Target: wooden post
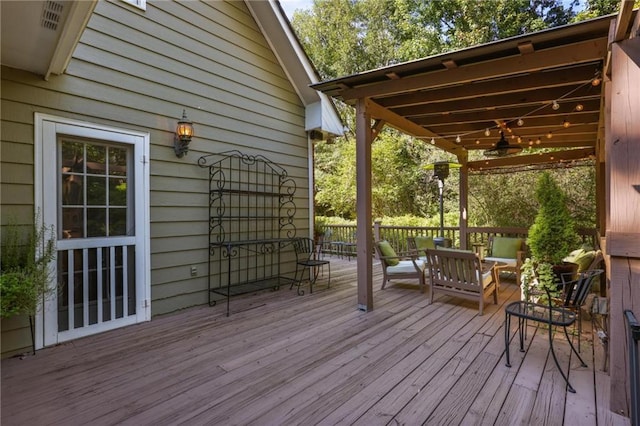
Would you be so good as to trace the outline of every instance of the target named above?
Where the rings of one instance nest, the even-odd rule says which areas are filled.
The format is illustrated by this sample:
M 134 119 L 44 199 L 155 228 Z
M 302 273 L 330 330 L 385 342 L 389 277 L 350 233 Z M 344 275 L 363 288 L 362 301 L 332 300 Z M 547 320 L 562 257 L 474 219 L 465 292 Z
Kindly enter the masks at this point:
M 373 249 L 372 228 L 371 164 L 371 145 L 373 138 L 371 126 L 371 117 L 367 109 L 367 99 L 358 99 L 356 103 L 356 164 L 357 198 L 356 212 L 357 216 L 357 255 L 358 309 L 368 311 L 373 309 L 373 288 L 372 253 Z
M 640 109 L 640 66 L 640 37 L 612 44 L 612 63 L 610 128 L 606 142 L 609 201 L 609 217 L 606 234 L 606 242 L 607 253 L 610 257 L 610 354 L 611 376 L 610 409 L 614 412 L 628 416 L 630 400 L 629 385 L 629 368 L 627 335 L 623 315 L 625 309 L 631 309 L 637 317 L 640 313 L 640 135 L 640 124 L 637 119 Z
M 459 210 L 460 245 L 460 249 L 466 250 L 468 246 L 468 233 L 467 228 L 469 211 L 468 210 L 468 155 L 466 151 L 458 156 L 458 162 L 463 165 L 460 169 L 459 186 Z

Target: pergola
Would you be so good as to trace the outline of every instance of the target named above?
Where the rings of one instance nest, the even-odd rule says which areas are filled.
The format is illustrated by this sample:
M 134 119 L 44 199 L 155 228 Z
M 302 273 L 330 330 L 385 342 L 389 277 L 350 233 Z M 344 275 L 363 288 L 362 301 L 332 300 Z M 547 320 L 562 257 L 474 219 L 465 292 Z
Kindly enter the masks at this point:
M 626 337 L 622 312 L 625 307 L 636 307 L 636 315 L 640 314 L 640 221 L 637 213 L 640 203 L 640 195 L 632 186 L 640 183 L 640 72 L 637 65 L 640 61 L 639 14 L 632 9 L 633 1 L 621 0 L 620 13 L 578 23 L 322 82 L 312 87 L 356 107 L 358 308 L 364 310 L 373 309 L 372 285 L 371 144 L 384 125 L 388 125 L 412 136 L 424 139 L 455 156 L 462 165 L 460 183 L 460 227 L 462 245 L 466 244 L 466 216 L 469 172 L 565 162 L 595 160 L 597 177 L 598 227 L 608 259 L 608 277 L 611 283 L 611 410 L 628 413 L 628 367 L 625 360 Z M 469 151 L 494 148 L 502 131 L 509 145 L 526 148 L 523 154 L 469 161 Z M 558 148 L 553 152 L 540 154 L 540 148 Z

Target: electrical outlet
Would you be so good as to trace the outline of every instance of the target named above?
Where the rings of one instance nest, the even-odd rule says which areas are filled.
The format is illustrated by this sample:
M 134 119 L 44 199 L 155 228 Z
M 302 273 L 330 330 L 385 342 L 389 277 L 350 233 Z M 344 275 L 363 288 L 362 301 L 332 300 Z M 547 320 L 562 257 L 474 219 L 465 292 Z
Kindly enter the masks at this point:
M 192 266 L 190 270 L 191 276 L 194 277 L 192 276 L 197 276 L 197 268 L 196 266 Z

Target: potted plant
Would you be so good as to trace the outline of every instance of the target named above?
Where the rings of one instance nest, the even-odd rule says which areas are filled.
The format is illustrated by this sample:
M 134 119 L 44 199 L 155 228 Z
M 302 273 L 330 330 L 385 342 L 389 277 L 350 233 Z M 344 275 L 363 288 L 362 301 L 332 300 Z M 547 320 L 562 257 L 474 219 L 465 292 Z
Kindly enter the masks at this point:
M 28 315 L 31 329 L 32 345 L 35 349 L 33 319 L 40 305 L 55 289 L 50 288 L 49 284 L 51 275 L 49 265 L 55 256 L 54 235 L 53 229 L 39 224 L 39 217 L 36 215 L 32 224 L 25 226 L 18 226 L 14 220 L 4 227 L 2 233 L 2 250 L 0 258 L 0 318 L 6 318 L 18 315 Z
M 544 172 L 540 177 L 537 183 L 535 193 L 536 199 L 539 205 L 539 209 L 533 223 L 529 229 L 527 243 L 531 253 L 532 262 L 536 271 L 542 266 L 551 265 L 557 280 L 562 274 L 574 271 L 575 265 L 566 263 L 562 261 L 578 243 L 579 237 L 575 229 L 575 225 L 566 203 L 566 195 L 548 172 Z M 526 272 L 524 266 L 522 272 Z
M 314 223 L 314 239 L 317 245 L 318 244 L 322 244 L 325 230 L 325 220 L 321 218 L 315 218 Z

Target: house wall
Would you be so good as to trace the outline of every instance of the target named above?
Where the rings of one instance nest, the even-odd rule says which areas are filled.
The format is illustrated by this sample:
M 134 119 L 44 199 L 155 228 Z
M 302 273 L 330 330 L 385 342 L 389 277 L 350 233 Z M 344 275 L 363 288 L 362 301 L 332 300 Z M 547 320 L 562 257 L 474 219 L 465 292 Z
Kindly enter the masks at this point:
M 38 112 L 150 133 L 151 292 L 152 296 L 152 316 L 207 303 L 208 186 L 207 171 L 197 166 L 197 160 L 201 155 L 235 149 L 247 154 L 261 154 L 281 165 L 296 182 L 296 224 L 299 236 L 308 235 L 309 214 L 308 147 L 304 124 L 304 107 L 248 10 L 244 2 L 202 1 L 177 2 L 149 1 L 145 12 L 119 0 L 99 2 L 65 73 L 45 81 L 39 76 L 6 67 L 2 68 L 0 211 L 4 225 L 11 216 L 26 224 L 34 213 L 34 113 Z M 28 350 L 31 344 L 27 318 L 2 319 L 2 355 L 6 356 Z M 173 148 L 173 133 L 184 108 L 194 124 L 195 134 L 186 157 L 176 158 Z M 191 277 L 190 268 L 197 266 L 198 276 Z M 284 269 L 293 267 L 290 261 Z

